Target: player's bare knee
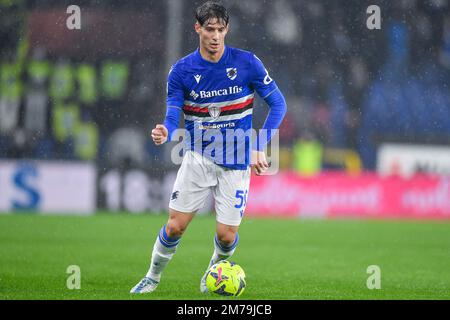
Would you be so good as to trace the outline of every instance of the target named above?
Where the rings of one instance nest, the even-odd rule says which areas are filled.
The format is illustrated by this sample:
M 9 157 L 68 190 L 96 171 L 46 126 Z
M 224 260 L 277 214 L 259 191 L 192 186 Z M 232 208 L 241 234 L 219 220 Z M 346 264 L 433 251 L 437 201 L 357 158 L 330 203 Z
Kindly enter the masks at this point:
M 167 235 L 171 238 L 180 237 L 181 237 L 187 227 L 184 226 L 180 223 L 174 220 L 170 220 L 167 225 L 166 230 Z
M 236 236 L 236 234 L 231 232 L 229 232 L 225 233 L 217 234 L 218 241 L 222 244 L 226 246 L 229 246 L 233 244 L 235 240 Z

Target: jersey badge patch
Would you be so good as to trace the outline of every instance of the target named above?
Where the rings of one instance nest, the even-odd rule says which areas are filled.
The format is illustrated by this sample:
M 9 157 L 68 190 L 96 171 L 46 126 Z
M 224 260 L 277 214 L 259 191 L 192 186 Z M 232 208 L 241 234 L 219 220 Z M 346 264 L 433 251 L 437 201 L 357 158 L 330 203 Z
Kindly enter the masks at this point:
M 237 68 L 227 68 L 226 70 L 228 78 L 231 80 L 234 80 L 237 76 Z
M 220 115 L 221 111 L 220 107 L 216 106 L 209 106 L 208 109 L 208 111 L 210 115 L 213 119 L 217 119 Z

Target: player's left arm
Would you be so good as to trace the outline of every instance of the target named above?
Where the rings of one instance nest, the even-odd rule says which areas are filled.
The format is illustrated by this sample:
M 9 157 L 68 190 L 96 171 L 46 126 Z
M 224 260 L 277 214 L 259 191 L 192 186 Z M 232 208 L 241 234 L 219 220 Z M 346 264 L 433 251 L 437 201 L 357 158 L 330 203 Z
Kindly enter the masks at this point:
M 266 171 L 269 167 L 266 158 L 264 150 L 266 146 L 277 132 L 278 129 L 285 116 L 287 109 L 285 98 L 277 86 L 275 82 L 271 77 L 261 61 L 255 56 L 253 65 L 255 78 L 252 83 L 253 86 L 257 92 L 265 101 L 269 107 L 269 111 L 265 121 L 261 132 L 257 135 L 257 139 L 253 145 L 252 156 L 252 164 L 256 174 L 259 175 Z

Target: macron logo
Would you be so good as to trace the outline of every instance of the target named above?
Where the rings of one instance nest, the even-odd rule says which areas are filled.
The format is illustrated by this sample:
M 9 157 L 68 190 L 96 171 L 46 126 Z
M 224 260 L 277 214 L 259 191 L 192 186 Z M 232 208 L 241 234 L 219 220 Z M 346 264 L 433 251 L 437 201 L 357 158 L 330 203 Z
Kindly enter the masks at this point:
M 194 75 L 195 81 L 196 79 L 197 85 L 199 83 L 201 79 L 201 75 L 196 74 L 198 75 Z

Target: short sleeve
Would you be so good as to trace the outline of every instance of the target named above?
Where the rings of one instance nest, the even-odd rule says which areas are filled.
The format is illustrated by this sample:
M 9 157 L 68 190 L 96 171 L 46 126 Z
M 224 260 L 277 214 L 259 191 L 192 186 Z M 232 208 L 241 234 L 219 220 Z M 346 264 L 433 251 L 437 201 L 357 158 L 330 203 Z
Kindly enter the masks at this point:
M 181 75 L 179 69 L 176 65 L 170 69 L 168 77 L 167 86 L 167 106 L 171 106 L 182 107 L 184 104 L 184 88 Z
M 264 66 L 262 62 L 256 55 L 252 55 L 252 71 L 253 69 L 252 79 L 251 83 L 254 88 L 260 97 L 264 99 L 278 88 L 274 80 L 270 76 L 268 70 Z

